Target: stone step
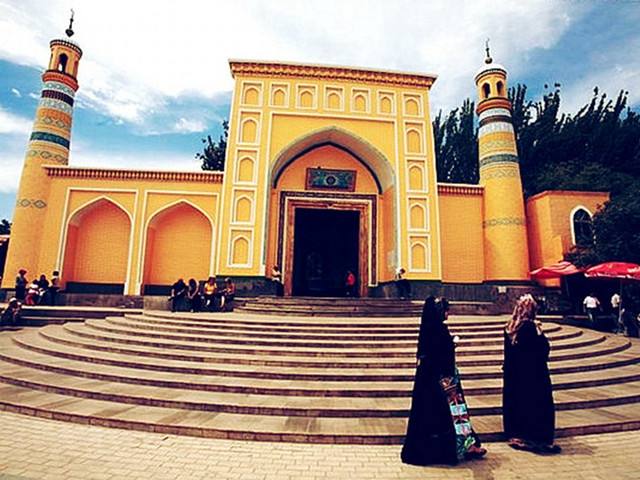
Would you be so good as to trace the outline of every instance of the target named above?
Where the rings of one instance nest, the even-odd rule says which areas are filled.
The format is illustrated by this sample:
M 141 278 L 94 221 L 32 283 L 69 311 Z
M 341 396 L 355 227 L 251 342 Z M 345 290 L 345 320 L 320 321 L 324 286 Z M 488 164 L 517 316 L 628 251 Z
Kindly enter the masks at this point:
M 14 342 L 25 348 L 59 358 L 70 358 L 93 363 L 175 373 L 202 374 L 246 378 L 265 378 L 290 380 L 355 381 L 363 379 L 367 381 L 412 381 L 415 365 L 414 359 L 401 363 L 390 363 L 385 359 L 341 359 L 337 362 L 321 358 L 314 358 L 307 361 L 284 357 L 274 360 L 269 356 L 249 358 L 243 355 L 185 355 L 180 352 L 163 349 L 132 347 L 121 348 L 115 347 L 108 342 L 84 341 L 75 338 L 57 327 L 49 327 L 38 332 L 30 332 L 13 338 Z M 640 351 L 637 347 L 606 357 L 597 357 L 555 362 L 550 365 L 553 374 L 588 372 L 596 372 L 637 364 L 640 360 Z M 501 378 L 501 359 L 496 359 L 495 366 L 471 366 L 458 364 L 464 378 L 477 379 Z M 156 362 L 158 358 L 163 359 L 161 363 Z
M 412 301 L 393 299 L 360 298 L 352 299 L 339 297 L 333 298 L 311 297 L 258 297 L 245 299 L 243 303 L 237 307 L 237 311 L 243 313 L 258 313 L 264 315 L 301 315 L 312 316 L 316 315 L 327 316 L 353 317 L 362 316 L 387 316 L 391 315 L 404 316 L 418 316 L 422 313 L 423 301 Z M 476 302 L 454 301 L 450 303 L 451 313 L 456 314 L 487 315 L 496 314 L 499 310 L 493 302 Z
M 243 440 L 344 444 L 401 444 L 406 430 L 406 418 L 314 418 L 258 415 L 246 416 L 234 414 L 188 411 L 158 407 L 125 405 L 114 402 L 70 397 L 46 392 L 39 392 L 15 386 L 0 387 L 0 409 L 13 412 L 57 420 L 134 430 L 212 438 Z M 556 437 L 620 431 L 640 428 L 637 408 L 633 405 L 621 405 L 603 408 L 583 409 L 556 412 Z M 473 426 L 485 442 L 502 440 L 501 416 L 472 417 Z
M 82 319 L 87 318 L 105 318 L 109 316 L 121 316 L 127 314 L 141 314 L 143 310 L 137 309 L 114 308 L 108 307 L 95 307 L 49 306 L 23 306 L 21 313 L 23 317 L 33 319 L 37 317 L 46 318 L 64 318 L 62 319 L 78 318 Z
M 389 328 L 394 329 L 403 328 L 418 329 L 420 322 L 419 318 L 410 319 L 399 317 L 389 317 L 370 319 L 361 318 L 345 319 L 333 317 L 308 317 L 304 316 L 283 319 L 276 316 L 272 316 L 241 314 L 235 312 L 223 313 L 199 313 L 151 311 L 145 311 L 143 317 L 159 319 L 196 322 L 206 324 L 263 326 L 274 327 L 294 327 L 328 329 L 344 328 L 349 330 L 364 328 Z M 490 320 L 459 316 L 451 316 L 447 324 L 453 327 L 463 327 L 471 329 L 476 327 L 502 329 L 507 321 L 509 316 L 503 316 Z
M 133 318 L 107 317 L 107 323 L 143 331 L 177 333 L 193 335 L 232 337 L 247 337 L 253 339 L 290 339 L 313 340 L 351 340 L 366 341 L 397 340 L 404 340 L 416 342 L 418 335 L 417 330 L 406 333 L 400 333 L 385 331 L 381 333 L 372 334 L 368 331 L 364 333 L 358 332 L 351 333 L 339 332 L 316 332 L 312 333 L 293 331 L 279 331 L 251 329 L 246 327 L 235 327 L 209 326 L 209 328 L 182 324 L 178 322 L 167 323 L 163 321 Z M 472 341 L 478 345 L 501 345 L 503 341 L 502 331 L 494 333 L 493 340 L 482 340 L 485 336 L 478 338 L 475 334 L 464 335 L 461 339 L 461 345 Z M 548 335 L 550 339 L 572 338 L 582 335 L 582 330 L 576 330 L 569 332 L 565 332 L 554 335 Z M 546 325 L 545 332 L 558 332 L 561 330 L 553 326 Z
M 124 320 L 151 326 L 156 325 L 164 325 L 168 327 L 181 327 L 217 331 L 243 331 L 253 333 L 271 333 L 284 335 L 291 334 L 301 335 L 305 334 L 314 335 L 354 335 L 358 336 L 365 335 L 417 335 L 420 325 L 416 322 L 414 326 L 388 324 L 384 326 L 373 327 L 366 323 L 360 324 L 355 328 L 349 328 L 340 326 L 334 327 L 329 324 L 319 325 L 297 323 L 293 326 L 271 325 L 267 326 L 251 324 L 254 322 L 237 322 L 231 319 L 222 320 L 216 319 L 210 319 L 200 322 L 181 319 L 161 319 L 157 317 L 137 316 L 125 316 Z M 451 334 L 463 333 L 467 336 L 472 336 L 476 338 L 503 338 L 504 321 L 486 325 L 478 324 L 465 325 L 465 322 L 447 322 Z M 546 333 L 560 330 L 561 326 L 553 323 L 549 323 L 544 326 Z
M 158 327 L 150 328 L 146 325 L 113 318 L 109 318 L 104 321 L 86 321 L 87 325 L 102 331 L 153 338 L 164 338 L 174 340 L 182 340 L 222 344 L 241 345 L 246 344 L 268 346 L 274 345 L 289 346 L 301 346 L 321 348 L 408 348 L 416 350 L 417 334 L 399 338 L 394 336 L 378 337 L 342 336 L 322 335 L 308 336 L 289 335 L 285 337 L 281 335 L 272 336 L 268 335 L 227 332 L 214 332 L 190 329 L 177 329 Z M 503 345 L 502 337 L 493 342 L 482 342 L 462 336 L 458 346 L 460 351 L 469 346 L 476 346 L 480 348 L 489 345 Z M 597 343 L 603 339 L 602 335 L 596 339 L 583 341 L 585 345 Z M 576 346 L 580 342 L 573 342 Z
M 335 396 L 354 397 L 410 397 L 413 383 L 410 379 L 403 381 L 372 382 L 365 377 L 347 382 L 332 382 L 324 380 L 306 380 L 293 383 L 289 380 L 222 376 L 203 373 L 197 371 L 186 373 L 169 373 L 165 371 L 151 371 L 120 364 L 108 366 L 99 363 L 67 357 L 52 358 L 44 349 L 37 350 L 33 348 L 23 349 L 18 347 L 25 344 L 18 341 L 15 346 L 1 343 L 0 360 L 31 368 L 70 375 L 122 383 L 152 385 L 172 388 L 252 394 L 311 396 L 331 397 Z M 640 380 L 640 373 L 635 366 L 617 368 L 614 376 L 604 375 L 600 371 L 583 374 L 554 375 L 554 390 L 564 390 L 592 386 L 610 385 Z M 471 395 L 501 394 L 501 379 L 487 380 L 469 380 L 462 373 L 466 394 Z M 39 343 L 47 343 L 32 333 L 30 345 L 37 348 Z M 22 335 L 22 341 L 28 336 Z
M 0 382 L 17 386 L 75 397 L 114 401 L 128 404 L 213 412 L 298 417 L 322 417 L 343 418 L 364 417 L 368 418 L 407 417 L 410 404 L 410 398 L 326 397 L 250 394 L 175 389 L 147 385 L 115 383 L 38 370 L 0 361 Z M 640 402 L 640 380 L 600 387 L 575 388 L 568 391 L 554 391 L 556 411 L 602 407 Z M 471 415 L 499 415 L 501 411 L 501 395 L 466 395 Z
M 276 342 L 263 346 L 264 342 L 248 342 L 244 340 L 240 343 L 233 343 L 227 339 L 206 342 L 201 339 L 181 338 L 171 338 L 167 335 L 143 334 L 122 329 L 107 327 L 100 320 L 89 320 L 84 325 L 72 324 L 63 325 L 64 329 L 82 337 L 128 344 L 170 348 L 205 352 L 259 354 L 287 356 L 342 357 L 364 358 L 378 355 L 392 358 L 415 357 L 415 346 L 392 346 L 376 347 L 357 345 L 352 346 L 333 344 L 329 346 L 315 345 L 294 346 L 289 342 Z M 629 348 L 629 341 L 622 341 L 615 345 L 611 343 L 595 348 L 575 347 L 569 353 L 553 353 L 550 359 L 568 359 L 610 354 Z M 473 362 L 495 362 L 491 355 L 500 354 L 501 350 L 484 348 L 475 351 L 467 347 L 460 347 L 457 353 L 458 357 L 474 356 Z M 461 363 L 466 362 L 462 358 Z
M 112 401 L 129 404 L 212 412 L 297 417 L 368 418 L 407 417 L 411 398 L 326 397 L 244 394 L 204 391 L 190 391 L 139 384 L 133 385 L 110 382 L 36 370 L 0 361 L 0 382 L 7 384 L 74 397 Z M 554 391 L 555 407 L 557 411 L 588 408 L 593 408 L 636 403 L 640 400 L 640 382 L 628 382 L 620 384 L 597 387 L 576 388 L 569 391 Z M 502 395 L 466 395 L 471 415 L 501 415 Z

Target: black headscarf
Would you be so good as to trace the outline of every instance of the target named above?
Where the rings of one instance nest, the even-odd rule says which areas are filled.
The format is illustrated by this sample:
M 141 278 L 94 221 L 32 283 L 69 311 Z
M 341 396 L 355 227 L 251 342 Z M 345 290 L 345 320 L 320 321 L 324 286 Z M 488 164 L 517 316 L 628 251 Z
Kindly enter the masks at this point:
M 436 302 L 436 298 L 433 296 L 429 296 L 425 301 L 422 314 L 418 342 L 417 357 L 423 357 L 427 352 L 427 346 L 428 338 L 436 336 L 440 334 L 443 327 L 446 328 L 443 323 L 444 317 L 444 313 L 440 306 L 440 302 Z

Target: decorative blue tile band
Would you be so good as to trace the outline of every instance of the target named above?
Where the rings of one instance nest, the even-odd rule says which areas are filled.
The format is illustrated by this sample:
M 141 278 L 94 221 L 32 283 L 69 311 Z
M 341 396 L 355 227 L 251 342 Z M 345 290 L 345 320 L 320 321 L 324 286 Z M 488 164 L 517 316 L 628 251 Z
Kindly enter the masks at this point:
M 488 156 L 480 160 L 480 166 L 481 168 L 490 164 L 497 163 L 519 163 L 518 156 L 510 154 L 499 154 L 495 155 Z
M 68 149 L 70 145 L 70 141 L 58 135 L 53 134 L 45 132 L 36 132 L 31 133 L 30 141 L 45 141 L 57 144 L 62 146 Z

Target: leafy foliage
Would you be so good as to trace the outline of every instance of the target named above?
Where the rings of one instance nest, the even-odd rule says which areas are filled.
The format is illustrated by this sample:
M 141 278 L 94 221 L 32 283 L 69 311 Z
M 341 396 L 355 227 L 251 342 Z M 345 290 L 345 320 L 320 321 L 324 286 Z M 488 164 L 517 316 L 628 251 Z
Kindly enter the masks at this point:
M 203 151 L 196 153 L 195 157 L 203 162 L 201 165 L 202 170 L 223 171 L 225 166 L 225 158 L 229 125 L 227 119 L 222 122 L 223 133 L 220 136 L 217 142 L 211 141 L 213 140 L 209 134 L 206 139 L 202 139 L 202 143 L 204 144 Z
M 6 219 L 2 219 L 0 222 L 0 234 L 10 234 L 12 224 Z
M 477 130 L 475 126 L 474 102 L 466 99 L 460 108 L 454 109 L 443 119 L 441 110 L 436 116 L 433 123 L 438 181 L 450 183 L 477 183 L 479 179 L 478 166 L 478 153 Z

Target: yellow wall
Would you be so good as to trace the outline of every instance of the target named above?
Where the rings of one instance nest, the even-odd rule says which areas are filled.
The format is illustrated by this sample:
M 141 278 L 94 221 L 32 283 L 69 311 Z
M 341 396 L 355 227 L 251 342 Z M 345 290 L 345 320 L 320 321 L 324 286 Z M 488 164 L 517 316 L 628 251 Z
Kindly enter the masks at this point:
M 555 263 L 562 260 L 565 253 L 569 251 L 573 245 L 571 232 L 572 212 L 578 207 L 583 207 L 593 215 L 609 198 L 608 193 L 598 192 L 564 191 L 546 191 L 529 198 L 526 203 L 527 218 L 529 234 L 530 261 L 532 270 L 537 268 Z
M 371 75 L 358 81 L 339 79 L 340 74 L 324 74 L 321 68 L 294 67 L 292 75 L 275 77 L 269 73 L 269 65 L 260 65 L 259 72 L 235 72 L 235 86 L 230 118 L 229 140 L 223 192 L 222 224 L 228 226 L 221 233 L 217 272 L 224 275 L 263 275 L 274 261 L 276 216 L 274 206 L 278 198 L 271 190 L 272 169 L 282 155 L 317 131 L 334 127 L 368 145 L 383 157 L 395 183 L 391 189 L 385 184 L 378 207 L 381 219 L 378 239 L 379 253 L 379 280 L 388 280 L 399 265 L 407 268 L 407 278 L 424 279 L 440 279 L 438 208 L 432 133 L 429 109 L 428 88 L 393 84 L 382 84 Z M 235 238 L 247 238 L 251 252 L 245 265 L 232 265 Z M 233 218 L 233 207 L 241 196 L 250 198 L 251 222 L 240 222 Z M 427 217 L 422 224 L 410 226 L 410 210 L 417 203 Z M 411 184 L 407 172 L 410 165 L 423 174 L 422 180 Z M 417 245 L 425 251 L 426 259 L 412 262 L 410 253 Z M 371 157 L 357 155 L 372 165 Z M 385 80 L 388 75 L 380 72 L 379 78 Z
M 196 268 L 190 251 L 184 254 L 188 260 L 182 263 L 188 267 L 179 273 L 167 265 L 161 269 L 166 272 L 150 278 L 164 284 L 173 283 L 175 275 L 206 277 L 213 272 L 217 250 L 220 184 L 212 181 L 213 174 L 198 173 L 194 179 L 187 174 L 164 179 L 149 178 L 146 172 L 111 171 L 106 179 L 103 174 L 88 173 L 83 169 L 69 169 L 78 174 L 51 177 L 51 192 L 49 196 L 49 210 L 56 213 L 47 216 L 41 230 L 42 242 L 47 247 L 40 250 L 37 274 L 45 273 L 49 276 L 53 270 L 61 270 L 62 282 L 73 280 L 80 262 L 89 255 L 99 259 L 105 273 L 101 280 L 92 273 L 95 282 L 115 277 L 115 271 L 122 268 L 122 260 L 126 258 L 125 292 L 129 294 L 140 294 L 144 281 L 144 269 L 149 227 L 153 218 L 161 212 L 172 210 L 190 212 L 195 209 L 199 213 L 187 215 L 180 229 L 174 227 L 173 214 L 167 217 L 170 227 L 165 233 L 172 229 L 171 240 L 162 240 L 159 257 L 166 258 L 162 245 L 183 243 L 198 251 L 199 260 Z M 101 252 L 91 251 L 86 254 L 76 248 L 68 248 L 76 239 L 72 218 L 89 206 L 96 224 L 112 222 L 114 217 L 109 202 L 117 204 L 132 219 L 133 229 L 127 241 L 109 241 Z M 108 235 L 102 238 L 100 243 L 104 245 Z M 109 200 L 96 203 L 100 199 Z
M 210 270 L 212 229 L 209 220 L 199 211 L 187 203 L 180 203 L 159 213 L 152 218 L 147 229 L 147 239 L 144 263 L 144 269 L 143 283 L 151 285 L 166 285 L 174 283 L 177 278 L 203 280 L 209 276 Z
M 451 191 L 441 191 L 439 196 L 442 239 L 441 237 L 443 269 L 443 281 L 455 283 L 480 283 L 484 281 L 484 240 L 482 223 L 483 207 L 483 198 L 482 194 L 462 192 L 449 187 Z M 477 186 L 473 190 L 477 190 Z
M 100 200 L 80 210 L 70 219 L 65 250 L 65 259 L 63 269 L 65 273 L 66 281 L 92 283 L 119 283 L 124 284 L 126 280 L 131 228 L 131 223 L 127 214 L 120 208 L 107 200 Z M 109 256 L 106 262 L 105 254 Z

